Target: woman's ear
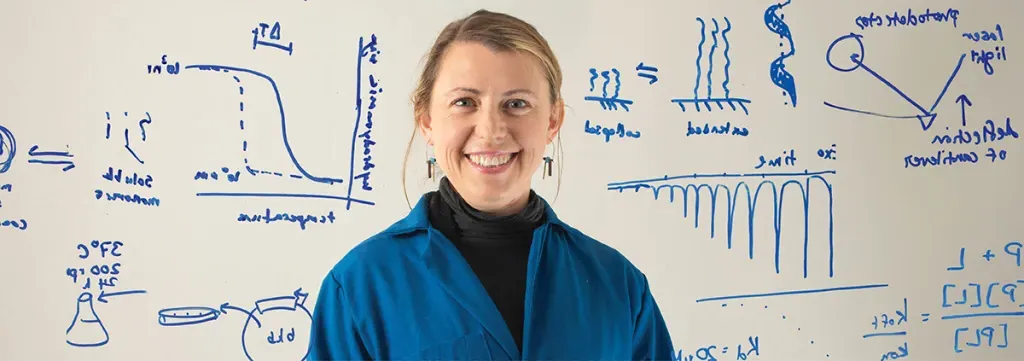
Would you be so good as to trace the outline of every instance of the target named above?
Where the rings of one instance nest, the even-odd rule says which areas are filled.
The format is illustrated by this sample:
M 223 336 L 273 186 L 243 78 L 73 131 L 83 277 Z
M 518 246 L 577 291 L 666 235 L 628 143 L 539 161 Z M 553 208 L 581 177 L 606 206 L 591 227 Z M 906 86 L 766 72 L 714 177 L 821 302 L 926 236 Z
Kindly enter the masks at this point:
M 551 112 L 547 131 L 548 135 L 549 143 L 554 140 L 561 128 L 564 122 L 565 111 L 564 110 L 564 100 L 560 98 L 553 106 Z
M 424 112 L 417 117 L 417 126 L 426 141 L 427 145 L 434 145 L 431 137 L 432 133 L 432 126 L 430 117 L 428 113 Z

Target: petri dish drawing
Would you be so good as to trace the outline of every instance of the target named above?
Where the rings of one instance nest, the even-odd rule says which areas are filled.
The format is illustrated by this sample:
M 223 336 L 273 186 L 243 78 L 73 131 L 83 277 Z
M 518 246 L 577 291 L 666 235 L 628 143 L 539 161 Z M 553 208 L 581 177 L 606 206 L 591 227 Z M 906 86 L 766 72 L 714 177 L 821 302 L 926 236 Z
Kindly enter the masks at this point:
M 216 320 L 219 316 L 220 312 L 215 309 L 207 307 L 179 307 L 160 310 L 158 314 L 159 316 L 158 320 L 161 326 L 177 326 L 192 325 Z

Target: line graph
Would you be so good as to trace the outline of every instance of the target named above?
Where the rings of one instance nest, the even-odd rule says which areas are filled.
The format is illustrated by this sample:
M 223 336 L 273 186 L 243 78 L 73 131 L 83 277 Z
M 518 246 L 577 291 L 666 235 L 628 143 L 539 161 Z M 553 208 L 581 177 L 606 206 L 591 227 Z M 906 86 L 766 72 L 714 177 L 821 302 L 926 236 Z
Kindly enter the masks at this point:
M 710 104 L 715 104 L 719 110 L 725 110 L 725 105 L 729 106 L 731 110 L 736 111 L 738 106 L 745 114 L 750 115 L 746 106 L 750 101 L 746 99 L 731 97 L 729 88 L 730 76 L 729 70 L 732 61 L 729 56 L 729 51 L 731 47 L 727 34 L 732 28 L 731 23 L 727 17 L 723 18 L 726 28 L 721 29 L 718 20 L 712 17 L 711 21 L 713 28 L 710 33 L 712 43 L 708 52 L 707 63 L 708 67 L 706 74 L 702 71 L 703 49 L 707 41 L 708 31 L 708 25 L 704 19 L 699 17 L 695 19 L 700 25 L 701 39 L 697 46 L 698 55 L 695 62 L 696 76 L 692 98 L 678 98 L 670 100 L 678 105 L 683 112 L 687 112 L 687 104 L 693 105 L 693 109 L 700 112 L 702 106 L 710 113 L 713 109 Z M 722 52 L 725 61 L 724 72 L 724 80 L 721 85 L 724 96 L 715 96 L 713 90 L 714 86 L 713 79 L 715 52 L 719 46 L 718 35 L 721 35 L 724 48 Z M 701 79 L 706 76 L 706 96 L 702 97 L 699 93 L 701 86 Z
M 287 121 L 281 95 L 276 82 L 269 76 L 263 73 L 253 70 L 237 67 L 218 65 L 207 65 L 185 65 L 184 70 L 195 69 L 205 71 L 210 71 L 226 73 L 237 72 L 256 76 L 265 80 L 270 84 L 275 95 L 280 117 L 281 129 L 281 135 L 284 142 L 285 150 L 291 160 L 292 164 L 301 175 L 314 182 L 330 184 L 339 183 L 343 182 L 342 178 L 317 176 L 311 174 L 304 168 L 296 157 L 289 141 L 287 130 Z
M 838 105 L 825 101 L 824 105 L 838 110 L 884 118 L 899 119 L 918 119 L 923 131 L 927 131 L 932 126 L 937 115 L 934 111 L 943 98 L 951 84 L 958 74 L 966 55 L 961 53 L 957 63 L 931 107 L 926 109 L 918 102 L 913 99 L 895 85 L 865 63 L 865 49 L 861 34 L 852 33 L 841 36 L 831 43 L 826 53 L 826 60 L 831 68 L 837 71 L 847 73 L 860 69 L 868 73 L 893 91 L 909 104 L 917 109 L 918 113 L 911 115 L 892 115 L 876 112 L 862 110 Z M 846 58 L 834 59 L 833 52 L 837 51 L 837 45 L 851 46 L 853 48 L 838 54 L 849 54 Z
M 819 183 L 826 188 L 828 203 L 828 261 L 829 277 L 834 277 L 834 241 L 833 186 L 825 177 L 836 174 L 835 169 L 813 172 L 808 171 L 789 173 L 723 173 L 695 174 L 607 183 L 607 190 L 622 193 L 627 190 L 633 190 L 634 195 L 643 190 L 648 190 L 655 200 L 659 200 L 663 191 L 667 189 L 670 203 L 675 201 L 677 191 L 681 191 L 683 198 L 683 217 L 689 217 L 689 197 L 692 190 L 694 198 L 694 228 L 699 228 L 699 215 L 701 204 L 710 201 L 711 214 L 710 218 L 711 238 L 715 237 L 718 198 L 720 194 L 726 196 L 727 248 L 732 250 L 732 240 L 738 201 L 742 200 L 740 190 L 745 191 L 747 224 L 749 237 L 748 242 L 748 259 L 754 259 L 755 236 L 754 223 L 756 217 L 757 203 L 761 198 L 762 192 L 771 194 L 773 218 L 772 223 L 774 234 L 774 264 L 777 275 L 781 272 L 780 263 L 783 205 L 786 190 L 798 189 L 803 210 L 803 277 L 808 278 L 808 251 L 810 243 L 809 221 L 812 183 Z M 758 180 L 753 192 L 748 184 L 750 179 Z M 706 198 L 702 201 L 701 192 L 705 188 L 711 199 Z
M 364 79 L 364 61 L 375 65 L 380 51 L 377 47 L 377 39 L 375 33 L 367 43 L 363 37 L 359 37 L 356 68 L 355 91 L 355 116 L 353 122 L 348 180 L 349 185 L 344 194 L 321 194 L 276 190 L 268 192 L 233 192 L 213 191 L 195 193 L 199 197 L 289 198 L 322 199 L 345 201 L 347 210 L 354 203 L 373 206 L 374 202 L 352 196 L 354 192 L 371 192 L 370 173 L 375 166 L 372 162 L 371 147 L 377 143 L 371 136 L 373 110 L 377 105 L 377 98 L 383 90 L 380 86 L 380 81 L 372 74 Z M 251 175 L 271 175 L 290 179 L 305 180 L 333 186 L 345 182 L 344 177 L 315 174 L 302 164 L 293 150 L 292 142 L 289 138 L 287 118 L 281 93 L 275 80 L 266 73 L 243 67 L 213 64 L 193 64 L 182 67 L 186 70 L 230 75 L 237 86 L 238 94 L 244 96 L 248 86 L 243 86 L 241 75 L 251 76 L 264 81 L 270 86 L 276 106 L 276 115 L 280 121 L 280 135 L 291 166 L 295 172 L 280 170 L 273 171 L 255 167 L 247 154 L 250 146 L 250 139 L 246 136 L 246 117 L 240 116 L 238 120 L 238 128 L 243 134 L 241 145 L 245 172 Z M 220 179 L 216 172 L 197 172 L 195 180 Z M 228 182 L 238 182 L 238 172 L 233 173 L 226 167 L 221 167 Z M 357 173 L 356 160 L 357 143 L 364 145 L 360 157 L 362 164 Z M 239 101 L 238 107 L 240 114 L 245 114 L 245 101 Z M 363 97 L 369 95 L 369 104 L 364 106 Z M 353 188 L 352 183 L 362 181 L 362 186 Z M 366 90 L 363 86 L 364 81 L 369 83 Z

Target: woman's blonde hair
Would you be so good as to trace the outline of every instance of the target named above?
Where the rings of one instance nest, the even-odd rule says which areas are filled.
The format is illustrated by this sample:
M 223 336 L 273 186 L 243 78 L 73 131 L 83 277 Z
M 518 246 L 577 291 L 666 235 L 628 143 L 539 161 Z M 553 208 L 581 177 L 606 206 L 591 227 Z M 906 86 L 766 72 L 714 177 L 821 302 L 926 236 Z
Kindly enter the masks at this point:
M 494 52 L 513 51 L 531 55 L 541 62 L 549 87 L 550 103 L 555 106 L 562 104 L 561 92 L 562 78 L 562 71 L 555 55 L 547 42 L 532 25 L 518 18 L 507 14 L 485 10 L 478 10 L 468 16 L 449 23 L 440 33 L 425 58 L 425 64 L 412 98 L 415 126 L 408 142 L 402 169 L 402 186 L 408 204 L 409 200 L 405 184 L 408 159 L 418 126 L 419 119 L 429 111 L 433 88 L 443 57 L 451 44 L 459 42 L 473 42 L 481 44 Z M 558 164 L 558 191 L 561 183 L 561 140 L 559 131 L 554 156 Z

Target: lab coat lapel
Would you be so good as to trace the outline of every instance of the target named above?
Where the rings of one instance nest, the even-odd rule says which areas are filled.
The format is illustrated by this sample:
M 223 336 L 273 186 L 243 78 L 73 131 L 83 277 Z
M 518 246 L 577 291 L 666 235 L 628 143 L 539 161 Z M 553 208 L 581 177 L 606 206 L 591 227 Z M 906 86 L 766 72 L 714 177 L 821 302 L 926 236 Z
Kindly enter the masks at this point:
M 537 346 L 533 344 L 531 335 L 534 331 L 535 326 L 533 321 L 535 317 L 544 317 L 543 310 L 536 311 L 535 295 L 539 292 L 543 293 L 547 290 L 539 289 L 543 283 L 538 283 L 538 273 L 542 263 L 545 262 L 546 249 L 549 245 L 545 236 L 544 236 L 549 229 L 550 225 L 543 225 L 533 232 L 533 240 L 528 259 L 526 292 L 525 294 L 523 347 L 522 360 L 537 359 L 541 355 L 536 355 Z M 544 332 L 547 330 L 536 330 L 536 332 Z
M 451 242 L 436 229 L 430 228 L 428 232 L 429 245 L 423 255 L 427 267 L 448 294 L 466 309 L 497 341 L 512 360 L 520 359 L 518 348 L 501 314 L 472 269 Z

